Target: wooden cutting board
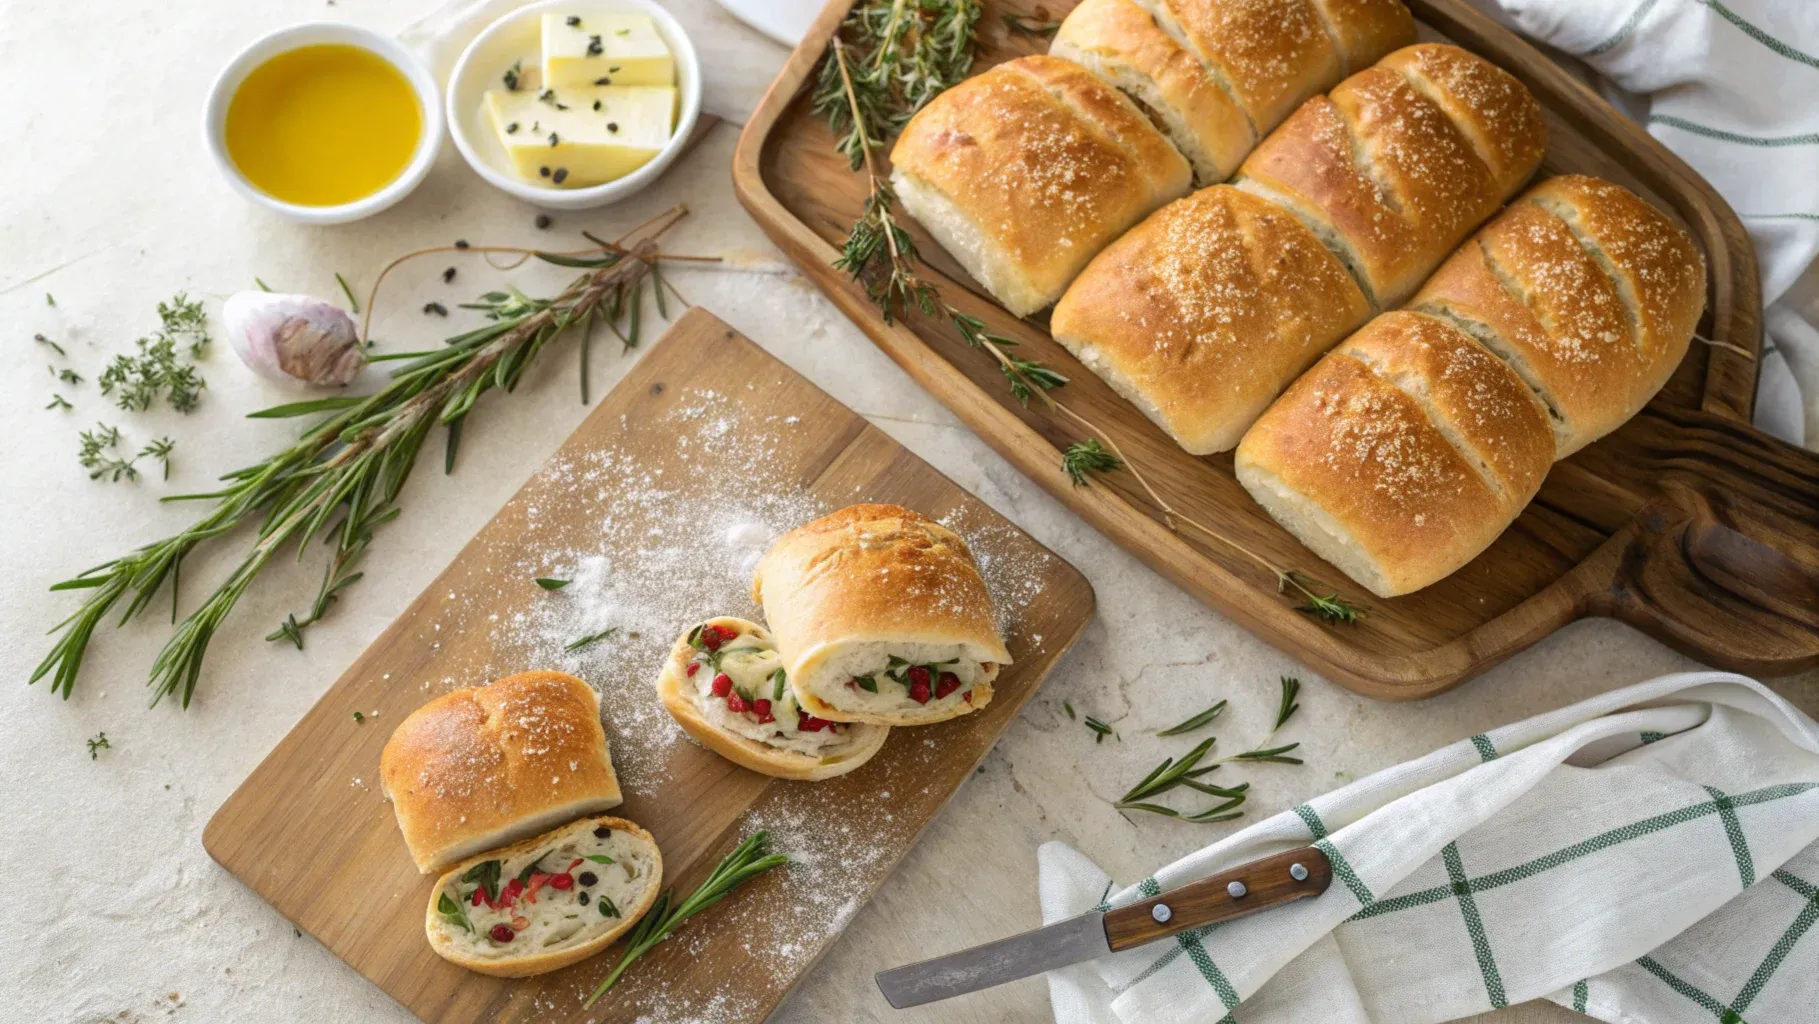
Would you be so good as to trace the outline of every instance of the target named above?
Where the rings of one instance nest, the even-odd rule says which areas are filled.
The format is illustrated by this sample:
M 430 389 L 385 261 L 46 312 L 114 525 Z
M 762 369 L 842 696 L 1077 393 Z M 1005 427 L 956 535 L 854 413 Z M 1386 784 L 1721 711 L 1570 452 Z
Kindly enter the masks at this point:
M 1018 351 L 1072 378 L 1060 395 L 1070 407 L 1107 431 L 1175 508 L 1276 564 L 1321 581 L 1368 612 L 1356 626 L 1325 625 L 1295 611 L 1297 596 L 1280 594 L 1273 573 L 1233 548 L 1184 526 L 1174 529 L 1128 471 L 1097 477 L 1092 487 L 1074 487 L 1059 463 L 1062 450 L 1089 435 L 1072 422 L 1014 401 L 990 356 L 966 346 L 948 325 L 917 316 L 887 324 L 860 288 L 830 266 L 865 201 L 866 183 L 835 150 L 833 136 L 809 108 L 809 92 L 823 52 L 853 0 L 832 0 L 747 123 L 735 157 L 734 184 L 743 202 L 770 235 L 874 342 L 1001 454 L 1105 534 L 1191 593 L 1337 682 L 1371 696 L 1409 700 L 1448 690 L 1581 616 L 1614 616 L 1707 663 L 1750 673 L 1780 675 L 1819 665 L 1819 458 L 1750 429 L 1761 334 L 1760 294 L 1749 236 L 1723 200 L 1684 163 L 1546 57 L 1460 0 L 1407 0 L 1427 38 L 1446 38 L 1510 70 L 1533 90 L 1545 110 L 1550 139 L 1542 174 L 1577 172 L 1605 177 L 1634 189 L 1684 222 L 1705 254 L 1709 273 L 1706 316 L 1698 333 L 1717 345 L 1696 344 L 1660 396 L 1626 427 L 1554 467 L 1536 500 L 1494 546 L 1449 578 L 1413 595 L 1377 599 L 1307 551 L 1236 484 L 1231 455 L 1191 457 L 1049 337 L 1045 315 L 1019 321 L 997 305 L 906 216 L 943 298 L 1021 344 Z M 979 23 L 977 72 L 1010 58 L 1046 50 L 1046 39 L 1008 30 L 1006 14 L 1038 23 L 1067 15 L 1069 0 L 987 0 Z
M 1081 574 L 852 412 L 706 312 L 694 310 L 676 324 L 440 576 L 347 671 L 216 813 L 202 837 L 209 855 L 417 1016 L 434 1024 L 541 1021 L 733 1024 L 764 1019 L 887 875 L 1081 633 L 1094 608 L 1093 592 Z M 693 920 L 641 962 L 592 1011 L 580 1002 L 617 961 L 620 947 L 553 975 L 514 981 L 471 974 L 433 955 L 423 933 L 430 878 L 417 875 L 377 783 L 379 751 L 407 713 L 445 691 L 527 668 L 559 668 L 582 676 L 601 691 L 608 738 L 627 798 L 617 813 L 648 827 L 662 847 L 667 884 L 689 892 L 741 838 L 760 827 L 799 862 L 759 878 Z M 653 678 L 676 635 L 701 618 L 720 612 L 757 618 L 748 597 L 749 565 L 780 531 L 827 511 L 866 499 L 904 504 L 952 525 L 971 542 L 996 601 L 1013 657 L 987 709 L 937 726 L 894 730 L 879 755 L 851 775 L 819 783 L 783 782 L 743 770 L 683 738 L 656 700 Z M 571 653 L 561 650 L 568 640 L 616 624 L 622 635 Z M 549 593 L 532 582 L 540 574 L 574 579 L 568 587 Z

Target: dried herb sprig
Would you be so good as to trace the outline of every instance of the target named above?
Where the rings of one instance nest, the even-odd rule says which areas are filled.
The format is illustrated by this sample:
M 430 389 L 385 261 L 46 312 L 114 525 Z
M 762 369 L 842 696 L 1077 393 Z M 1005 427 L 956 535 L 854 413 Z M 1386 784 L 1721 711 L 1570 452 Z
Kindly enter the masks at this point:
M 365 396 L 336 396 L 283 405 L 253 415 L 269 419 L 325 414 L 291 446 L 252 466 L 226 474 L 220 490 L 163 499 L 213 502 L 213 507 L 187 529 L 88 570 L 51 588 L 89 591 L 81 607 L 51 630 L 58 638 L 29 680 L 51 677 L 51 690 L 70 696 L 97 624 L 124 599 L 123 623 L 144 611 L 169 579 L 175 585 L 181 562 L 196 546 L 252 521 L 260 524 L 256 541 L 227 579 L 181 622 L 151 665 L 152 704 L 174 692 L 187 707 L 198 682 L 210 642 L 233 607 L 270 560 L 293 539 L 301 556 L 311 539 L 322 534 L 335 549 L 309 618 L 285 620 L 296 632 L 319 615 L 339 591 L 360 578 L 350 568 L 371 540 L 373 529 L 397 515 L 396 500 L 431 430 L 458 424 L 488 390 L 512 390 L 543 348 L 601 310 L 608 297 L 645 278 L 657 252 L 655 239 L 687 212 L 679 207 L 634 230 L 637 239 L 591 255 L 530 253 L 543 261 L 585 270 L 554 299 L 533 299 L 518 292 L 490 293 L 480 304 L 492 322 L 449 339 L 442 348 L 374 357 L 403 363 L 379 391 Z M 297 639 L 281 626 L 278 638 Z
M 111 482 L 116 482 L 123 477 L 130 480 L 138 477 L 134 464 L 137 458 L 123 459 L 113 452 L 122 438 L 118 429 L 98 422 L 93 430 L 83 431 L 79 436 L 80 443 L 79 462 L 85 468 L 90 470 L 90 479 L 99 479 L 105 476 Z
M 756 876 L 788 862 L 786 855 L 768 852 L 768 833 L 760 831 L 750 836 L 718 864 L 706 880 L 680 904 L 673 904 L 674 889 L 665 891 L 631 933 L 625 953 L 618 964 L 585 1001 L 584 1009 L 590 1007 L 613 986 L 631 964 L 666 939 L 686 920 L 717 903 L 733 890 Z
M 1070 445 L 1065 451 L 1063 457 L 1063 467 L 1076 487 L 1087 486 L 1090 482 L 1088 474 L 1095 472 L 1110 472 L 1122 466 L 1121 460 L 1101 445 L 1097 438 L 1090 437 Z

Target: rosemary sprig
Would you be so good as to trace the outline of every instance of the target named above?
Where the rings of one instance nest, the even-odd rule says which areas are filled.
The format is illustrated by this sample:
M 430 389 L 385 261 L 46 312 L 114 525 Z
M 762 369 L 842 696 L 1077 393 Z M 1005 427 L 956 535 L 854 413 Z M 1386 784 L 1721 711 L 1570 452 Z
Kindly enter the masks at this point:
M 672 906 L 674 889 L 664 892 L 630 935 L 626 951 L 618 964 L 586 1000 L 583 1008 L 589 1008 L 613 986 L 630 965 L 666 939 L 686 920 L 717 903 L 733 890 L 756 876 L 788 862 L 786 855 L 768 852 L 768 834 L 761 830 L 746 839 L 719 864 L 705 881 L 685 900 Z
M 1291 586 L 1307 599 L 1307 603 L 1297 606 L 1296 610 L 1325 622 L 1355 625 L 1358 619 L 1368 613 L 1340 597 L 1337 593 L 1319 594 L 1300 578 L 1300 574 L 1293 571 L 1276 570 L 1279 592 L 1284 592 Z
M 1114 471 L 1122 465 L 1121 460 L 1101 445 L 1097 438 L 1089 438 L 1070 445 L 1065 451 L 1063 457 L 1063 467 L 1076 487 L 1090 484 L 1088 473 Z
M 337 396 L 280 406 L 254 415 L 271 418 L 325 414 L 292 445 L 254 465 L 228 473 L 217 491 L 162 499 L 213 502 L 212 508 L 185 530 L 96 566 L 50 589 L 89 591 L 80 608 L 52 629 L 56 641 L 29 681 L 50 676 L 52 692 L 70 696 L 96 626 L 123 599 L 122 623 L 142 613 L 169 580 L 175 584 L 180 564 L 197 546 L 250 521 L 259 523 L 257 538 L 224 582 L 181 622 L 151 665 L 152 704 L 174 692 L 187 707 L 197 684 L 209 644 L 231 610 L 269 561 L 293 540 L 301 557 L 311 539 L 321 535 L 335 550 L 308 618 L 285 620 L 297 630 L 316 619 L 340 590 L 360 579 L 350 568 L 371 540 L 373 530 L 399 513 L 395 502 L 432 428 L 460 422 L 487 391 L 514 389 L 531 361 L 589 312 L 644 280 L 656 255 L 655 238 L 687 212 L 678 207 L 643 227 L 640 241 L 590 255 L 531 253 L 544 261 L 585 271 L 554 299 L 534 299 L 515 291 L 488 294 L 479 305 L 491 322 L 449 339 L 442 348 L 380 356 L 403 363 L 379 391 L 363 396 Z M 173 344 L 184 323 L 177 321 L 164 334 Z M 274 637 L 296 640 L 282 625 Z
M 1204 726 L 1212 721 L 1226 708 L 1228 701 L 1222 699 L 1203 711 L 1167 729 L 1159 731 L 1156 735 L 1161 736 L 1173 736 L 1193 731 Z

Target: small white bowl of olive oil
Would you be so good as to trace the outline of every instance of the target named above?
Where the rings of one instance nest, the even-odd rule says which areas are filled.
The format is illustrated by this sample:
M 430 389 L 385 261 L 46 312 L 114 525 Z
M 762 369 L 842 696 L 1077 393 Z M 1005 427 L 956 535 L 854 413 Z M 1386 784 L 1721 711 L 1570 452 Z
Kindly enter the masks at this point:
M 313 23 L 286 28 L 258 40 L 239 53 L 216 78 L 205 109 L 204 132 L 208 150 L 228 183 L 249 201 L 302 224 L 338 224 L 370 216 L 400 201 L 425 178 L 436 158 L 444 126 L 440 96 L 434 80 L 409 51 L 390 38 L 349 24 Z

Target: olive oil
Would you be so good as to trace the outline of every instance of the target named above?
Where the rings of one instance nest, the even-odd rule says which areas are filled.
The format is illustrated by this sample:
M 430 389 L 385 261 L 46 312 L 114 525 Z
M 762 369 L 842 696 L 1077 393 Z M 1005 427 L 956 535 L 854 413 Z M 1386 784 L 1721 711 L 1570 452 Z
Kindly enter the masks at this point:
M 254 69 L 235 91 L 225 118 L 225 144 L 234 165 L 253 186 L 280 201 L 305 206 L 334 206 L 354 201 L 378 192 L 406 170 L 424 129 L 417 94 L 404 74 L 382 57 L 363 48 L 340 44 L 304 46 L 276 55 Z

